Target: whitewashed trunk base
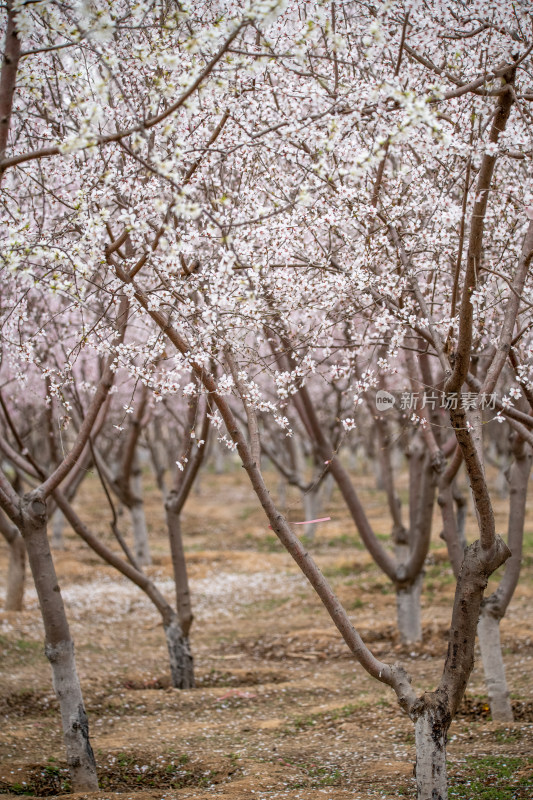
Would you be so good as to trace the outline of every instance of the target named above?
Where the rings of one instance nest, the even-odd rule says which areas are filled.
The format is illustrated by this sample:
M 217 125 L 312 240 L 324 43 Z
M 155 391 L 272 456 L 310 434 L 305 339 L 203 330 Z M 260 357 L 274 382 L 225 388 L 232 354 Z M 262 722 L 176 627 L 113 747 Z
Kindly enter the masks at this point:
M 489 613 L 482 611 L 478 624 L 478 635 L 492 719 L 496 721 L 513 721 L 513 714 L 507 682 L 501 648 L 499 620 Z
M 138 563 L 142 566 L 146 566 L 151 564 L 151 557 L 149 547 L 147 526 L 143 503 L 134 504 L 130 509 L 130 515 L 131 515 L 135 557 Z
M 303 511 L 305 520 L 311 520 L 315 519 L 319 516 L 320 502 L 320 497 L 319 492 L 315 489 L 303 494 Z M 304 526 L 303 534 L 309 542 L 313 542 L 316 534 L 317 524 L 315 523 L 311 523 Z
M 165 626 L 165 632 L 169 656 L 171 679 L 172 684 L 174 688 L 183 689 L 189 689 L 195 687 L 193 658 L 190 649 L 188 639 L 183 636 L 180 625 L 177 619 Z
M 85 712 L 81 690 L 77 675 L 72 641 L 67 641 L 54 646 L 46 645 L 45 649 L 46 655 L 51 665 L 54 689 L 59 701 L 68 765 L 72 781 L 72 792 L 98 790 L 98 783 L 94 756 L 89 739 L 88 720 Z
M 397 621 L 401 642 L 407 644 L 418 642 L 422 640 L 421 614 L 420 600 L 422 579 L 420 576 L 412 585 L 406 588 L 397 589 L 396 593 L 397 613 Z
M 54 550 L 63 550 L 65 547 L 64 537 L 65 519 L 63 513 L 57 508 L 52 517 L 52 534 L 51 545 Z
M 428 708 L 417 720 L 415 724 L 416 764 L 417 800 L 447 800 L 446 745 L 446 733 L 436 720 L 432 711 Z

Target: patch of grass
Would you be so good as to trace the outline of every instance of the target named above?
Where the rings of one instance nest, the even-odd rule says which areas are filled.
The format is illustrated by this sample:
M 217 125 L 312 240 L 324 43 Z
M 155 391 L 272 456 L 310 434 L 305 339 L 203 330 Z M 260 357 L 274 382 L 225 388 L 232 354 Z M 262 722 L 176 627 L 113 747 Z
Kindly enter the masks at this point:
M 342 774 L 338 768 L 329 765 L 323 766 L 311 764 L 306 769 L 307 773 L 311 779 L 311 787 L 316 788 L 323 786 L 330 786 L 337 785 L 340 781 L 342 777 Z
M 304 773 L 304 778 L 292 782 L 287 785 L 287 789 L 292 790 L 300 788 L 318 788 L 328 786 L 334 786 L 340 784 L 342 777 L 342 772 L 336 765 L 328 764 L 304 763 L 286 759 L 284 763 L 291 764 L 296 767 Z
M 198 778 L 197 785 L 204 787 L 208 786 L 213 783 L 219 773 L 215 770 L 209 770 Z
M 339 564 L 330 565 L 324 567 L 323 572 L 325 576 L 330 578 L 341 577 L 347 577 L 352 576 L 357 572 L 359 568 L 357 564 L 351 561 L 349 562 L 343 562 Z
M 523 800 L 529 800 L 533 795 L 533 759 L 527 759 L 497 755 L 499 756 L 468 757 L 464 766 L 462 765 L 450 779 L 449 797 L 464 800 L 469 800 L 473 797 L 477 800 Z
M 287 726 L 283 729 L 284 733 L 289 734 L 298 733 L 319 724 L 323 724 L 330 725 L 339 720 L 343 720 L 351 716 L 363 707 L 363 704 L 348 704 L 339 708 L 302 716 L 294 717 Z
M 24 782 L 22 783 L 14 783 L 10 788 L 10 793 L 17 795 L 33 795 L 33 790 Z
M 329 539 L 325 542 L 325 546 L 333 548 L 338 547 L 352 547 L 358 550 L 365 550 L 364 546 L 361 540 L 355 535 L 346 533 Z
M 522 737 L 522 730 L 515 728 L 502 728 L 494 730 L 494 735 L 497 741 L 501 743 L 514 742 L 519 741 Z
M 0 780 L 0 793 L 4 792 L 19 795 L 33 795 L 43 797 L 71 792 L 71 786 L 69 772 L 66 766 L 53 765 L 48 763 L 47 765 L 33 767 L 29 770 L 26 781 L 18 782 L 11 784 Z
M 245 608 L 251 611 L 272 611 L 284 605 L 289 602 L 290 598 L 286 596 L 284 597 L 271 597 L 245 604 Z
M 276 534 L 266 534 L 260 537 L 253 536 L 252 534 L 247 534 L 245 538 L 248 542 L 252 543 L 253 547 L 260 552 L 279 552 L 283 551 L 283 547 L 275 535 Z
M 15 649 L 19 651 L 24 653 L 37 651 L 42 652 L 43 650 L 43 646 L 42 642 L 38 641 L 22 639 L 19 639 L 14 642 Z
M 21 656 L 26 664 L 37 662 L 41 658 L 45 658 L 43 642 L 20 638 L 16 640 L 0 634 L 0 662 L 17 661 L 22 661 Z

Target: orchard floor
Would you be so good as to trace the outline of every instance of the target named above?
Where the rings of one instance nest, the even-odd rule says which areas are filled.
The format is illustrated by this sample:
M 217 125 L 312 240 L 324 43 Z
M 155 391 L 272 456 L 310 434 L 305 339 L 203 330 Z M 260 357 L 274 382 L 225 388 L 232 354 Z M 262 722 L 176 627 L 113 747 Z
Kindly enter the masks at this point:
M 184 692 L 169 687 L 164 634 L 157 613 L 139 589 L 117 576 L 68 531 L 65 548 L 54 556 L 72 630 L 102 791 L 90 797 L 140 800 L 184 798 L 228 800 L 330 800 L 415 797 L 413 724 L 400 711 L 390 690 L 370 679 L 354 661 L 303 577 L 278 545 L 238 470 L 227 475 L 203 475 L 200 492 L 190 498 L 183 520 L 195 614 L 192 640 L 198 688 Z M 531 552 L 533 537 L 528 532 L 529 549 L 522 580 L 502 629 L 506 666 L 517 718 L 513 724 L 490 721 L 481 667 L 477 662 L 463 707 L 450 730 L 449 751 L 450 797 L 501 800 L 533 797 L 533 570 Z M 56 702 L 43 649 L 43 635 L 36 595 L 29 581 L 23 613 L 0 612 L 0 797 L 68 795 L 69 789 Z M 427 563 L 423 599 L 423 643 L 401 647 L 394 627 L 395 601 L 389 585 L 362 548 L 336 493 L 327 509 L 333 521 L 321 524 L 310 549 L 374 651 L 384 661 L 402 660 L 420 691 L 434 689 L 443 666 L 454 581 L 437 537 Z M 147 569 L 170 600 L 173 588 L 161 503 L 155 489 L 148 485 L 148 511 L 154 564 Z M 108 540 L 108 514 L 94 479 L 86 483 L 77 504 L 85 519 Z M 364 500 L 375 528 L 385 535 L 390 528 L 383 499 L 366 481 Z M 8 554 L 0 550 L 0 592 L 4 593 Z M 297 499 L 290 497 L 289 518 L 302 519 Z M 505 526 L 506 500 L 497 503 L 499 530 Z

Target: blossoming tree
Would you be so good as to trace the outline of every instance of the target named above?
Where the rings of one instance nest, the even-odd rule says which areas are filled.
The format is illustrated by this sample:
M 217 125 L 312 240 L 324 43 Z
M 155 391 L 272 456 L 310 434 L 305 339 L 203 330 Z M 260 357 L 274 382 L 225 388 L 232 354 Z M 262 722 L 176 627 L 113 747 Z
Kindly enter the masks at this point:
M 532 288 L 529 267 L 533 251 L 532 199 L 522 181 L 530 159 L 528 72 L 532 47 L 527 7 L 500 3 L 416 2 L 369 7 L 361 2 L 258 2 L 239 9 L 229 0 L 160 7 L 155 4 L 90 4 L 83 18 L 67 5 L 49 10 L 8 4 L 7 61 L 2 73 L 4 120 L 13 115 L 10 155 L 0 147 L 0 171 L 17 207 L 3 209 L 9 220 L 4 262 L 13 279 L 57 293 L 79 310 L 78 341 L 106 353 L 110 351 L 109 321 L 100 314 L 96 330 L 85 324 L 86 304 L 126 296 L 135 322 L 136 340 L 120 352 L 132 375 L 160 394 L 180 391 L 191 372 L 217 411 L 210 420 L 230 447 L 236 449 L 272 528 L 308 578 L 356 658 L 375 679 L 391 686 L 416 728 L 418 798 L 446 798 L 446 735 L 472 671 L 476 629 L 488 578 L 511 554 L 496 532 L 490 493 L 484 470 L 481 409 L 456 402 L 467 386 L 478 396 L 497 392 L 499 409 L 531 447 L 531 417 L 500 392 L 503 367 L 510 359 L 525 393 L 530 391 L 532 351 L 528 313 Z M 403 667 L 381 662 L 366 647 L 323 575 L 274 504 L 260 470 L 260 413 L 267 413 L 290 436 L 286 405 L 290 398 L 309 421 L 314 414 L 309 389 L 313 374 L 344 366 L 355 347 L 367 348 L 366 391 L 413 356 L 408 375 L 447 397 L 447 425 L 467 470 L 480 538 L 466 549 L 458 575 L 447 656 L 439 686 L 418 698 Z M 414 412 L 436 471 L 447 465 L 440 420 Z M 314 432 L 322 458 L 340 483 L 343 466 L 316 424 Z M 15 70 L 22 53 L 36 52 L 58 77 L 57 84 L 47 81 L 47 68 Z M 17 500 L 5 484 L 2 505 L 14 520 Z M 145 366 L 162 349 L 166 353 L 157 376 Z M 352 376 L 356 404 L 361 396 L 361 377 Z M 275 400 L 260 390 L 267 378 L 276 392 Z M 347 429 L 357 424 L 356 409 L 346 421 Z M 21 52 L 21 35 L 34 43 Z M 287 366 L 279 369 L 280 347 Z M 240 422 L 231 410 L 238 401 Z

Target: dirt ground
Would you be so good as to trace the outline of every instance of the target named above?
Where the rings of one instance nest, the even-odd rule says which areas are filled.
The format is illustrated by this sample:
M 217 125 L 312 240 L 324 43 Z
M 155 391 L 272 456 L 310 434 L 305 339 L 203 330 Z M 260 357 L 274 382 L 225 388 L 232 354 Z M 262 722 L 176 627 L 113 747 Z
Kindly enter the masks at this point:
M 226 475 L 202 475 L 200 490 L 190 498 L 183 520 L 195 614 L 191 638 L 198 686 L 184 693 L 169 687 L 165 640 L 158 614 L 140 590 L 115 574 L 67 530 L 65 550 L 55 553 L 56 566 L 73 634 L 102 790 L 95 797 L 139 800 L 183 798 L 233 800 L 303 800 L 310 797 L 330 800 L 414 797 L 414 742 L 412 722 L 399 710 L 392 691 L 372 681 L 356 664 L 309 586 L 274 538 L 240 472 L 237 468 Z M 502 800 L 533 797 L 533 637 L 531 608 L 533 596 L 533 510 L 529 515 L 524 575 L 501 631 L 516 718 L 510 725 L 490 721 L 481 666 L 477 662 L 463 706 L 449 732 L 450 797 Z M 423 603 L 423 643 L 408 648 L 400 646 L 395 629 L 395 600 L 389 583 L 365 553 L 336 492 L 327 510 L 333 520 L 322 524 L 310 549 L 374 651 L 384 661 L 402 660 L 420 691 L 434 689 L 443 666 L 454 581 L 438 536 L 439 522 L 426 570 Z M 60 795 L 69 791 L 57 706 L 43 649 L 43 635 L 36 595 L 29 581 L 23 613 L 0 612 L 0 797 Z M 147 569 L 170 600 L 174 596 L 161 500 L 147 476 L 147 504 L 154 564 Z M 77 505 L 86 520 L 109 542 L 108 512 L 94 479 L 84 485 Z M 363 498 L 374 526 L 384 536 L 390 531 L 382 497 L 367 478 Z M 5 591 L 7 552 L 0 550 L 0 593 Z M 298 498 L 289 497 L 288 517 L 302 520 Z M 506 500 L 497 502 L 499 530 L 505 528 Z

